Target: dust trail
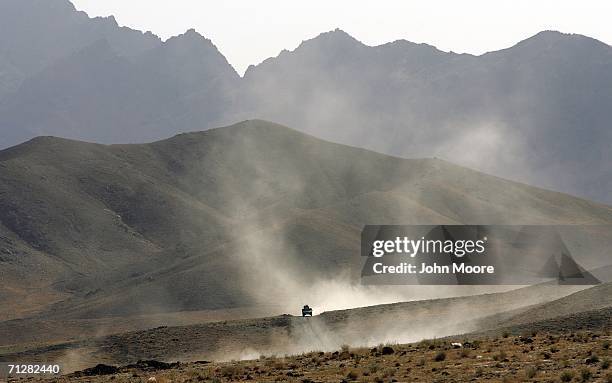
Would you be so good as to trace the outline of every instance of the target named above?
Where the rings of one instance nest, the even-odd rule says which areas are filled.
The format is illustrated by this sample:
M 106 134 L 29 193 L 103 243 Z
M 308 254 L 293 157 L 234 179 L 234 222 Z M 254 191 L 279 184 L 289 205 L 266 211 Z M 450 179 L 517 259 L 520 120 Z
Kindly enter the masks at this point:
M 486 318 L 488 325 L 495 326 L 495 320 L 489 317 L 504 311 L 510 311 L 564 296 L 583 288 L 576 286 L 540 286 L 523 291 L 518 290 L 495 296 L 461 298 L 439 301 L 430 301 L 403 303 L 399 305 L 368 307 L 360 309 L 324 313 L 313 317 L 290 317 L 286 326 L 282 330 L 271 332 L 265 342 L 256 346 L 251 344 L 248 354 L 229 350 L 216 356 L 223 360 L 257 357 L 259 355 L 273 355 L 296 354 L 317 351 L 336 351 L 346 345 L 353 347 L 370 347 L 382 344 L 400 344 L 417 342 L 424 339 L 432 339 L 482 330 L 482 320 Z

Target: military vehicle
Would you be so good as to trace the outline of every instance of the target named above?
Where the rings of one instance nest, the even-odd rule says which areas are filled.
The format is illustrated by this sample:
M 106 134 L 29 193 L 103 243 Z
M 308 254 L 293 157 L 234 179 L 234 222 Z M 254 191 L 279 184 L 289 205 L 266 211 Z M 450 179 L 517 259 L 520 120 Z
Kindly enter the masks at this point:
M 302 315 L 303 317 L 308 316 L 312 316 L 313 314 L 313 310 L 308 305 L 304 305 L 302 309 Z

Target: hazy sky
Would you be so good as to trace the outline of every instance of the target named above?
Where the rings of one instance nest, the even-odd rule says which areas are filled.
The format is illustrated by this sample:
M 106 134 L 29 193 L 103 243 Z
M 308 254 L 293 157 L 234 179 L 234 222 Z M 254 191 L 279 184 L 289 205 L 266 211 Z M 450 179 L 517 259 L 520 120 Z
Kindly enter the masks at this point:
M 325 31 L 341 28 L 369 46 L 400 39 L 429 43 L 443 50 L 478 54 L 507 47 L 542 30 L 550 29 L 588 35 L 612 45 L 612 2 L 604 0 L 600 1 L 521 0 L 509 1 L 478 0 L 446 1 L 379 0 L 375 1 L 343 0 L 217 0 L 213 1 L 195 0 L 72 0 L 78 9 L 86 11 L 90 16 L 103 16 L 114 15 L 119 23 L 140 30 L 150 30 L 164 39 L 179 34 L 192 27 L 213 41 L 234 67 L 242 74 L 248 65 L 258 63 L 270 56 L 275 56 L 283 49 L 293 50 L 303 40 L 311 38 Z

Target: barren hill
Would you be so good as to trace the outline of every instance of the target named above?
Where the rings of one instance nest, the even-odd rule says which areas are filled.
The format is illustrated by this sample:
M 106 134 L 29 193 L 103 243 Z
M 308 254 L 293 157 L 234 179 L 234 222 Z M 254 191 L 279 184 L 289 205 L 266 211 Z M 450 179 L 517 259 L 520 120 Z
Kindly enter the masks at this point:
M 211 41 L 192 30 L 163 42 L 158 37 L 119 26 L 113 17 L 90 18 L 66 0 L 4 0 L 0 5 L 0 149 L 43 134 L 103 143 L 140 143 L 169 137 L 181 132 L 212 128 L 246 119 L 257 118 L 275 121 L 327 140 L 409 158 L 434 156 L 502 177 L 609 203 L 612 178 L 609 155 L 612 85 L 612 47 L 587 36 L 545 30 L 506 49 L 477 56 L 442 51 L 432 46 L 400 40 L 369 47 L 341 30 L 325 32 L 248 69 L 242 79 Z
M 612 307 L 612 283 L 606 283 L 576 292 L 565 297 L 538 305 L 518 315 L 500 323 L 499 326 L 514 326 L 539 321 L 543 321 L 558 317 L 568 316 L 585 312 L 589 312 Z

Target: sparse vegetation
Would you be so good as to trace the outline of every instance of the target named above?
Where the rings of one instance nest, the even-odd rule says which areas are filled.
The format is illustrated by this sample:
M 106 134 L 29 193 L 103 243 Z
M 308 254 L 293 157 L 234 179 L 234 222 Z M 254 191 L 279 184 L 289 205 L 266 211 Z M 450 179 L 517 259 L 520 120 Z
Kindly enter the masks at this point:
M 585 361 L 586 364 L 595 364 L 599 362 L 599 357 L 597 355 L 593 354 L 588 357 L 587 358 Z
M 587 368 L 582 368 L 580 371 L 580 376 L 582 381 L 585 382 L 589 381 L 590 380 L 592 376 L 592 372 Z
M 505 351 L 501 350 L 503 351 L 500 351 L 493 356 L 493 360 L 497 361 L 501 361 L 505 360 L 507 355 Z
M 439 382 L 448 381 L 451 376 L 453 381 L 462 383 L 485 381 L 508 383 L 526 381 L 555 382 L 591 382 L 598 381 L 612 383 L 612 374 L 608 373 L 610 352 L 600 346 L 611 337 L 602 333 L 588 333 L 570 334 L 552 337 L 545 334 L 534 337 L 528 332 L 531 343 L 524 343 L 524 337 L 512 336 L 494 339 L 464 340 L 460 349 L 454 349 L 450 341 L 438 340 L 429 340 L 410 345 L 380 345 L 370 348 L 362 348 L 343 346 L 338 350 L 330 352 L 309 352 L 298 355 L 272 356 L 263 356 L 258 359 L 223 363 L 181 364 L 170 370 L 163 370 L 152 372 L 131 370 L 111 376 L 70 378 L 79 382 L 104 383 L 108 382 L 143 383 L 150 377 L 156 377 L 155 383 L 164 382 L 211 382 L 226 383 L 240 381 L 293 381 L 303 383 L 359 382 L 426 381 Z M 558 349 L 554 356 L 550 350 L 552 340 Z M 475 351 L 475 343 L 479 343 L 480 349 Z M 393 351 L 385 352 L 385 347 Z
M 444 351 L 440 351 L 435 354 L 434 360 L 438 362 L 443 361 L 446 359 L 446 353 Z
M 383 355 L 390 355 L 394 353 L 394 349 L 392 347 L 388 346 L 384 346 L 383 348 L 382 346 L 381 353 Z
M 526 378 L 531 379 L 535 377 L 537 373 L 537 368 L 533 366 L 530 366 L 525 369 L 525 374 Z
M 561 382 L 569 382 L 573 379 L 575 374 L 574 373 L 573 371 L 563 371 L 560 376 L 560 377 Z

